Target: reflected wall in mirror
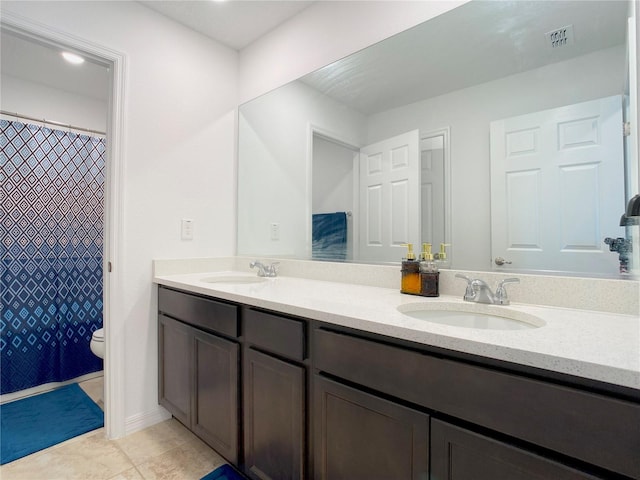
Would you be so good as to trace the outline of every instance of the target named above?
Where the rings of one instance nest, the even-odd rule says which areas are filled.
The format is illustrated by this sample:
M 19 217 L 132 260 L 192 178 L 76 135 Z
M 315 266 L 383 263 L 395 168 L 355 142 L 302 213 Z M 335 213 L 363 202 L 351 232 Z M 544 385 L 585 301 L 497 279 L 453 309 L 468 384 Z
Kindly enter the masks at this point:
M 611 185 L 619 212 L 591 233 L 591 246 L 568 244 L 582 258 L 580 271 L 560 265 L 536 265 L 535 260 L 495 266 L 492 236 L 499 235 L 495 220 L 492 233 L 492 175 L 490 131 L 492 122 L 615 96 L 624 102 L 630 89 L 627 80 L 627 21 L 630 3 L 623 1 L 492 2 L 475 0 L 242 105 L 239 110 L 238 254 L 245 255 L 276 256 L 308 259 L 313 257 L 313 215 L 344 212 L 346 235 L 339 226 L 339 239 L 346 238 L 346 247 L 339 246 L 338 261 L 399 262 L 404 253 L 402 242 L 416 243 L 449 244 L 451 268 L 480 271 L 506 268 L 523 271 L 559 271 L 572 274 L 618 276 L 618 254 L 609 252 L 604 237 L 629 238 L 638 227 L 619 227 L 626 200 L 637 191 L 637 178 L 627 174 L 627 185 Z M 389 204 L 371 216 L 369 207 L 386 196 L 372 184 L 367 192 L 362 172 L 369 147 L 413 131 L 417 132 L 418 170 L 392 185 Z M 444 161 L 440 180 L 429 187 L 423 167 L 438 157 L 438 131 L 442 136 Z M 574 196 L 594 204 L 585 194 L 586 177 L 599 174 L 594 168 L 578 182 L 575 175 L 557 191 L 567 199 L 574 198 L 567 186 L 579 182 L 582 189 Z M 411 162 L 406 155 L 413 147 L 392 147 L 387 161 L 380 157 L 381 169 L 386 161 L 395 167 Z M 548 33 L 569 27 L 567 41 L 554 49 Z M 365 251 L 373 244 L 379 231 L 378 242 L 387 246 L 387 256 L 371 255 Z M 563 215 L 601 214 L 597 207 L 578 211 L 574 201 L 573 207 L 561 211 Z M 589 268 L 593 255 L 608 258 L 604 273 Z M 569 234 L 553 240 L 556 250 L 578 236 Z M 624 165 L 637 173 L 637 158 L 626 158 Z M 539 198 L 552 198 L 553 192 L 540 189 Z M 512 242 L 503 257 L 521 247 Z M 580 145 L 574 152 L 588 151 L 588 145 Z M 604 120 L 595 118 L 596 132 Z M 406 183 L 417 179 L 417 189 Z M 578 165 L 591 164 L 592 160 L 578 161 Z M 557 144 L 557 139 L 547 138 L 546 143 Z M 371 168 L 377 162 L 372 153 Z M 463 30 L 466 35 L 450 35 Z M 622 133 L 615 142 L 623 143 Z

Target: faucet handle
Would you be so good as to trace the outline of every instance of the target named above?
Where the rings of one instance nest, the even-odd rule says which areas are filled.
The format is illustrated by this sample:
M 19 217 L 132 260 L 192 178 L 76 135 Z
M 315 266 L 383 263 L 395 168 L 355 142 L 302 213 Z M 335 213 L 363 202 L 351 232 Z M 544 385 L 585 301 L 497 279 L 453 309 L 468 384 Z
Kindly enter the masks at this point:
M 278 267 L 280 264 L 280 262 L 273 262 L 269 265 L 268 270 L 270 275 L 268 276 L 273 276 L 273 277 L 277 276 L 278 271 Z
M 475 294 L 472 283 L 473 281 L 471 278 L 465 275 L 458 273 L 454 277 L 461 278 L 467 281 L 467 284 L 465 293 L 463 299 L 468 301 L 474 298 Z
M 495 293 L 496 303 L 502 305 L 509 305 L 510 303 L 506 289 L 504 284 L 515 283 L 520 283 L 520 278 L 508 278 L 499 282 L 498 286 Z
M 257 260 L 253 260 L 255 261 L 250 262 L 249 266 L 251 269 L 256 268 L 258 269 L 257 275 L 260 277 L 264 277 L 269 275 L 267 271 L 269 268 L 259 261 Z

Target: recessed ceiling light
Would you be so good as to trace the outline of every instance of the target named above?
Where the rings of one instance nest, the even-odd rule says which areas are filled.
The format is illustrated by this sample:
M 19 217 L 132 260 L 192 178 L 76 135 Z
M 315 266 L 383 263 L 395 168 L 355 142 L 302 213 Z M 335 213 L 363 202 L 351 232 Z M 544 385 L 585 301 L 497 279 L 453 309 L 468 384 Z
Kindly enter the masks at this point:
M 75 64 L 81 64 L 85 61 L 83 58 L 76 54 L 68 52 L 62 52 L 62 55 L 64 59 L 70 63 Z

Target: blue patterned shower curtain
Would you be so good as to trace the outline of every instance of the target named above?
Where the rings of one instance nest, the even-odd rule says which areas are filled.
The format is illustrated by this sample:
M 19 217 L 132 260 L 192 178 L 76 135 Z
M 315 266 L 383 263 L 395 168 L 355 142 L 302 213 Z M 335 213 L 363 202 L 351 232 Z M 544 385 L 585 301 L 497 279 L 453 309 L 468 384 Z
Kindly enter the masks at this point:
M 0 352 L 1 394 L 9 393 L 47 383 L 65 381 L 102 369 L 102 360 L 93 355 L 89 346 L 92 333 L 102 326 L 103 294 L 103 211 L 105 164 L 105 139 L 2 119 L 0 123 L 0 258 Z

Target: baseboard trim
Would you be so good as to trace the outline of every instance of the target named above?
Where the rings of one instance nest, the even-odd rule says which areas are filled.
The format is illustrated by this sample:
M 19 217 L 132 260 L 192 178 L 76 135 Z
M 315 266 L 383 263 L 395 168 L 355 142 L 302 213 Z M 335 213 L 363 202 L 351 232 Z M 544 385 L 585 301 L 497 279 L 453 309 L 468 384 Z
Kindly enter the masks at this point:
M 136 432 L 171 418 L 171 414 L 164 408 L 158 405 L 156 408 L 151 411 L 140 413 L 126 418 L 125 423 L 125 435 L 129 435 Z

